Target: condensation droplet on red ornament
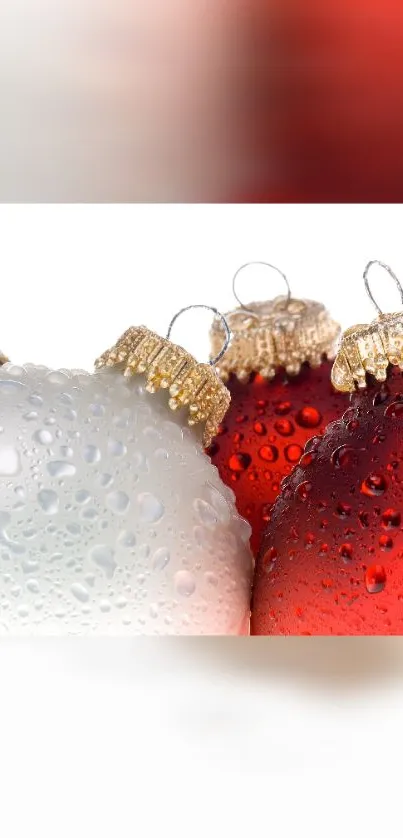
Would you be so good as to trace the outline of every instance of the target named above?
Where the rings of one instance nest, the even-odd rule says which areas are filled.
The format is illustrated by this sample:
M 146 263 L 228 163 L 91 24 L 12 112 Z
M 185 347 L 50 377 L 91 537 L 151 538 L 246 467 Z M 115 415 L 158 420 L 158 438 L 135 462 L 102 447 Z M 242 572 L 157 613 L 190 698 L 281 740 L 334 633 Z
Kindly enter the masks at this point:
M 262 507 L 262 519 L 265 523 L 269 522 L 271 518 L 271 514 L 272 504 L 264 504 Z
M 336 508 L 336 513 L 338 517 L 345 518 L 351 515 L 351 510 L 352 512 L 351 506 L 348 504 L 343 502 L 339 502 Z
M 370 520 L 368 512 L 360 511 L 358 515 L 358 519 L 360 524 L 363 529 L 367 529 L 370 525 Z
M 366 495 L 370 497 L 380 496 L 383 495 L 387 488 L 387 483 L 385 479 L 382 474 L 376 473 L 371 473 L 366 477 L 361 486 L 361 492 Z
M 277 550 L 272 546 L 265 554 L 263 561 L 264 566 L 266 571 L 270 573 L 273 568 L 276 560 L 278 556 Z
M 206 450 L 207 454 L 211 457 L 213 457 L 218 454 L 219 450 L 220 450 L 219 447 L 218 443 L 214 441 Z
M 259 450 L 259 454 L 260 458 L 267 462 L 271 462 L 272 463 L 277 461 L 279 455 L 278 450 L 274 445 L 263 445 Z
M 239 432 L 235 432 L 233 435 L 233 442 L 236 444 L 238 444 L 242 442 L 244 438 L 244 434 Z
M 243 472 L 247 469 L 251 462 L 251 456 L 246 453 L 239 452 L 231 455 L 228 461 L 228 465 L 231 471 L 239 474 Z
M 298 497 L 302 502 L 306 501 L 312 488 L 312 483 L 309 481 L 304 481 L 298 485 L 296 489 L 296 493 Z
M 339 469 L 346 469 L 353 466 L 356 462 L 357 457 L 357 453 L 355 449 L 350 446 L 343 445 L 335 449 L 331 455 L 331 463 L 334 468 Z
M 294 433 L 294 427 L 291 421 L 287 419 L 281 419 L 276 421 L 274 426 L 276 430 L 280 435 L 285 437 L 290 436 Z
M 248 420 L 248 416 L 244 414 L 239 415 L 235 420 L 237 424 L 241 424 L 247 421 Z
M 319 426 L 322 420 L 322 416 L 316 408 L 312 406 L 307 406 L 299 410 L 296 416 L 296 421 L 301 427 L 306 428 L 315 428 Z
M 292 444 L 285 447 L 285 456 L 289 463 L 298 463 L 303 453 L 302 447 L 296 444 Z
M 379 545 L 381 549 L 382 550 L 386 552 L 387 552 L 393 549 L 393 539 L 389 536 L 385 534 L 384 534 L 380 536 L 379 541 Z
M 302 468 L 305 468 L 312 464 L 317 455 L 315 452 L 307 452 L 309 453 L 304 453 L 300 460 L 300 463 L 299 463 Z
M 278 401 L 274 406 L 274 412 L 278 415 L 282 415 L 280 416 L 287 415 L 290 411 L 292 406 L 290 401 Z
M 401 521 L 401 515 L 397 509 L 389 508 L 383 513 L 382 518 L 382 526 L 387 530 L 391 529 L 395 529 L 400 527 Z
M 316 539 L 314 533 L 308 531 L 305 535 L 304 544 L 305 542 L 305 546 L 308 550 L 314 544 Z
M 353 549 L 351 544 L 349 543 L 345 543 L 343 544 L 342 544 L 339 550 L 340 555 L 344 561 L 349 561 L 352 559 L 353 555 Z
M 254 431 L 257 435 L 262 436 L 266 434 L 267 430 L 265 425 L 261 422 L 260 421 L 256 421 L 253 426 Z
M 374 564 L 369 567 L 366 571 L 365 576 L 365 580 L 366 588 L 369 593 L 378 593 L 382 591 L 385 587 L 386 581 L 386 572 L 383 566 L 378 564 Z

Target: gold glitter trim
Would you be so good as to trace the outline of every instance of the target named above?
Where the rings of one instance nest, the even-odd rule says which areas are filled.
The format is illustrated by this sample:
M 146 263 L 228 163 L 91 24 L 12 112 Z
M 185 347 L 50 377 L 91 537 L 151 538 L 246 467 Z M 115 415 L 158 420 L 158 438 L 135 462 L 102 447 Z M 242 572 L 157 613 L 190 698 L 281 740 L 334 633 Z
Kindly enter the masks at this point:
M 361 389 L 366 388 L 366 373 L 370 373 L 379 381 L 384 381 L 387 376 L 387 369 L 389 364 L 399 366 L 403 371 L 403 313 L 381 315 L 369 325 L 359 325 L 351 327 L 343 334 L 340 347 L 333 366 L 331 377 L 333 385 L 336 389 L 342 392 L 353 392 L 356 386 Z
M 146 378 L 146 390 L 152 394 L 160 389 L 167 389 L 170 397 L 168 403 L 172 411 L 187 406 L 189 413 L 188 425 L 192 426 L 201 423 L 205 423 L 203 442 L 206 447 L 210 445 L 228 409 L 230 402 L 230 393 L 219 379 L 211 365 L 199 363 L 183 348 L 141 326 L 129 328 L 112 349 L 105 352 L 95 363 L 97 369 L 116 366 L 122 369 L 124 375 L 143 374 Z
M 313 368 L 320 365 L 323 355 L 333 358 L 335 354 L 335 346 L 340 334 L 340 327 L 330 316 L 322 304 L 307 300 L 288 299 L 284 297 L 278 297 L 271 301 L 262 303 L 251 303 L 244 308 L 240 307 L 225 315 L 232 334 L 232 338 L 229 348 L 218 364 L 217 369 L 222 380 L 227 381 L 232 372 L 241 380 L 247 380 L 251 372 L 256 372 L 269 379 L 274 377 L 278 368 L 283 367 L 289 375 L 297 375 L 303 362 L 309 362 Z M 221 322 L 216 318 L 210 331 L 211 347 L 212 358 L 222 345 L 224 334 Z

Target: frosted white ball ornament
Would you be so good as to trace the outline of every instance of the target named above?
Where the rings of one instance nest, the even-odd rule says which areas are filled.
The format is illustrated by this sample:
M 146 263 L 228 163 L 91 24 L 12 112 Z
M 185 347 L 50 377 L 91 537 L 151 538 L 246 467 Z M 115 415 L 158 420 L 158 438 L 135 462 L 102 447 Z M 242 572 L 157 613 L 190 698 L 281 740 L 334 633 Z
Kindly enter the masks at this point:
M 147 393 L 145 380 L 141 375 L 123 376 L 117 368 L 103 368 L 94 374 L 32 366 L 18 367 L 8 363 L 0 368 L 0 634 L 243 634 L 249 631 L 249 608 L 252 562 L 248 544 L 250 528 L 236 512 L 233 493 L 225 486 L 205 453 L 199 435 L 185 425 L 184 410 L 170 411 L 166 392 Z

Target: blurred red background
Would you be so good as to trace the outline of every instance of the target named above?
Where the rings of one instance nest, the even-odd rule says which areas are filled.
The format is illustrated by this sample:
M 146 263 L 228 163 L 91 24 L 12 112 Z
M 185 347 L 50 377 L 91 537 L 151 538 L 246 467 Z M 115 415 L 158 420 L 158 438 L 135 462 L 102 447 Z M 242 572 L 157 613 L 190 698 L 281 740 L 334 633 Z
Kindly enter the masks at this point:
M 244 115 L 252 124 L 251 149 L 257 163 L 253 174 L 255 187 L 238 197 L 243 201 L 401 201 L 403 196 L 403 4 L 400 0 L 254 0 L 252 4 L 240 6 L 240 25 L 249 36 L 249 60 L 246 64 L 247 91 Z

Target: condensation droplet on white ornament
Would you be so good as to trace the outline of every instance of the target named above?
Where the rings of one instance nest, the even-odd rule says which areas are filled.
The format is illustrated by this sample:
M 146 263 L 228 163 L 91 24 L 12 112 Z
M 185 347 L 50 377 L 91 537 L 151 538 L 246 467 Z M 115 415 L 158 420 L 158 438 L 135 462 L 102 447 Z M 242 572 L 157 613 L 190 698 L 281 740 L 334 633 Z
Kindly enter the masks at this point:
M 138 495 L 138 499 L 139 513 L 142 520 L 149 523 L 155 523 L 161 519 L 164 513 L 164 507 L 160 499 L 150 492 L 146 492 Z

